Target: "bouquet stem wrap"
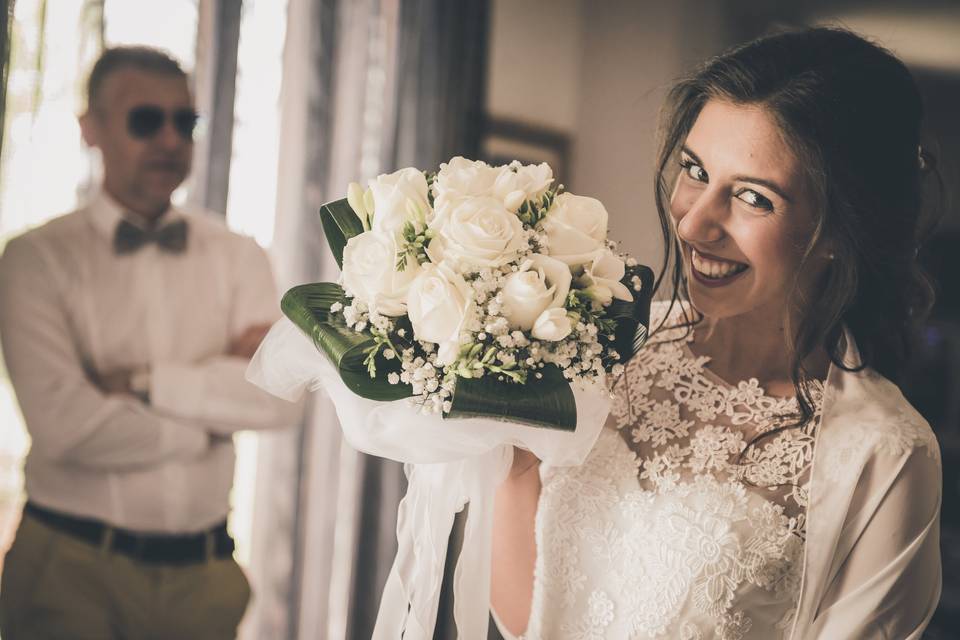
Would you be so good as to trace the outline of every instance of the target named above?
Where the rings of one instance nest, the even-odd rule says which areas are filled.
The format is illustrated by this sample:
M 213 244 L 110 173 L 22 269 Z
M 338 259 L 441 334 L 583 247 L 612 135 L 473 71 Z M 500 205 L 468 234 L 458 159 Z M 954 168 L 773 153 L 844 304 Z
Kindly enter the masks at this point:
M 575 432 L 545 429 L 488 418 L 446 419 L 413 411 L 406 399 L 387 402 L 366 399 L 350 391 L 336 370 L 305 334 L 286 318 L 276 322 L 253 359 L 247 373 L 248 380 L 275 395 L 295 401 L 307 390 L 324 389 L 333 401 L 346 441 L 358 450 L 404 463 L 409 485 L 398 511 L 398 551 L 382 600 L 373 639 L 431 640 L 434 634 L 448 541 L 455 514 L 469 504 L 464 540 L 454 576 L 454 611 L 459 639 L 486 640 L 488 630 L 494 493 L 511 468 L 514 446 L 531 450 L 545 465 L 568 466 L 581 464 L 594 444 L 610 411 L 610 395 L 603 385 L 573 386 L 578 424 Z

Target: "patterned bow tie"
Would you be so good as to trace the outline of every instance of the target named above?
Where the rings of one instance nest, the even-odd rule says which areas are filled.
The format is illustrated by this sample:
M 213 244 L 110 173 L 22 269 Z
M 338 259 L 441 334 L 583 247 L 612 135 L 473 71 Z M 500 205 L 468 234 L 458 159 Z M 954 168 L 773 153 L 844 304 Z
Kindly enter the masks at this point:
M 117 226 L 114 238 L 114 250 L 119 255 L 129 254 L 138 250 L 147 243 L 154 242 L 163 250 L 172 253 L 181 253 L 185 250 L 187 242 L 187 222 L 183 220 L 176 221 L 157 229 L 149 230 L 142 229 L 126 220 L 121 220 Z

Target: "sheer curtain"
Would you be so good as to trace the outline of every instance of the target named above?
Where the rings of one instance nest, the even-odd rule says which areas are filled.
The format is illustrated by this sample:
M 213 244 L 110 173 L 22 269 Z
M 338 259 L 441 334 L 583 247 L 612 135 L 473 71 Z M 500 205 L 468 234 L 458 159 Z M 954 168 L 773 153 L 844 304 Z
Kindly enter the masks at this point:
M 321 232 L 317 211 L 321 203 L 344 196 L 347 182 L 365 180 L 403 166 L 434 167 L 454 154 L 477 155 L 482 114 L 489 4 L 486 0 L 472 0 L 453 3 L 434 0 L 290 0 L 284 57 L 277 209 L 273 253 L 282 288 L 306 281 L 335 280 L 338 274 Z M 272 576 L 260 591 L 260 620 L 246 638 L 370 638 L 382 590 L 396 550 L 396 509 L 406 485 L 401 465 L 357 453 L 343 443 L 332 407 L 321 394 L 311 397 L 306 426 L 300 434 L 260 449 L 257 489 L 268 496 L 256 501 L 252 565 Z
M 407 166 L 432 167 L 456 155 L 478 156 L 484 117 L 488 35 L 491 9 L 488 0 L 468 0 L 452 3 L 441 0 L 404 0 L 400 5 L 395 74 L 395 104 L 391 125 L 391 144 L 385 148 L 384 165 L 398 167 Z
M 234 113 L 236 105 L 237 63 L 241 22 L 241 2 L 233 0 L 204 0 L 199 3 L 196 45 L 197 59 L 194 69 L 195 99 L 199 112 L 205 115 L 205 134 L 197 140 L 194 157 L 195 166 L 190 179 L 190 200 L 209 210 L 221 213 L 227 212 L 230 169 L 233 157 Z
M 14 7 L 13 0 L 1 0 L 0 5 L 0 157 L 2 157 L 2 149 L 5 114 L 5 99 L 10 57 L 10 38 L 12 30 L 13 12 Z

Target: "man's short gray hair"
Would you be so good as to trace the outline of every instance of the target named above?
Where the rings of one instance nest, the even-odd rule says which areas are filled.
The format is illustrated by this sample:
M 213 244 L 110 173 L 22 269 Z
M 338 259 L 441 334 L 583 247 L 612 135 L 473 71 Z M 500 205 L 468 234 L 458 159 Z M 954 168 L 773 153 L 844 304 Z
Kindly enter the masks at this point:
M 88 108 L 92 108 L 97 105 L 99 96 L 106 78 L 113 73 L 121 69 L 130 68 L 142 71 L 179 77 L 187 79 L 187 75 L 177 60 L 162 50 L 145 46 L 119 46 L 106 49 L 97 60 L 91 70 L 87 83 L 87 100 Z

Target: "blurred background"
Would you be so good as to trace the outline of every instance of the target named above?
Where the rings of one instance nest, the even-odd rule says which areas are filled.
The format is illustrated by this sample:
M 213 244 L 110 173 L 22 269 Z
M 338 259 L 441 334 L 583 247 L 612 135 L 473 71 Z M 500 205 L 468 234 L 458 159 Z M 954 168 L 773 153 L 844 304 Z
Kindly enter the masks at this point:
M 0 100 L 0 247 L 11 237 L 75 207 L 99 179 L 98 158 L 82 145 L 76 116 L 83 107 L 82 88 L 91 63 L 105 46 L 136 42 L 164 48 L 193 70 L 194 92 L 202 118 L 193 176 L 176 197 L 223 213 L 230 228 L 253 236 L 271 255 L 280 287 L 337 277 L 315 213 L 321 203 L 344 196 L 346 184 L 405 166 L 432 167 L 455 154 L 494 159 L 548 160 L 569 190 L 602 199 L 611 214 L 611 234 L 649 265 L 659 263 L 659 238 L 653 204 L 652 177 L 658 108 L 672 80 L 706 57 L 781 26 L 820 24 L 843 25 L 887 45 L 911 67 L 926 98 L 927 140 L 944 181 L 943 220 L 922 255 L 939 283 L 940 297 L 904 391 L 938 432 L 944 456 L 943 548 L 945 584 L 940 608 L 926 638 L 955 638 L 960 623 L 960 251 L 960 6 L 953 2 L 731 0 L 659 2 L 632 0 L 2 0 Z M 284 433 L 240 434 L 231 528 L 256 593 L 242 628 L 241 638 L 367 638 L 395 549 L 395 509 L 405 487 L 401 467 L 359 454 L 343 444 L 330 405 L 316 396 L 300 429 Z M 9 382 L 0 368 L 0 548 L 6 549 L 23 505 L 21 462 L 29 444 Z

